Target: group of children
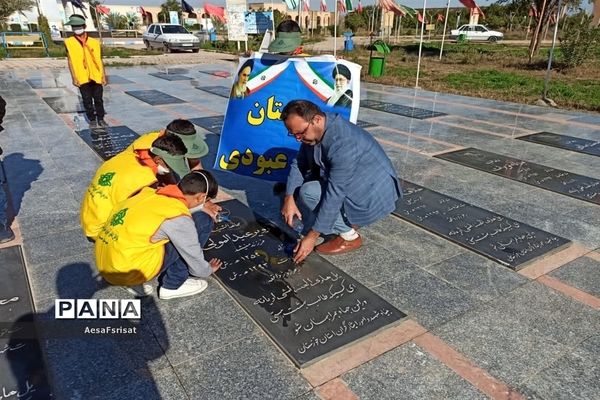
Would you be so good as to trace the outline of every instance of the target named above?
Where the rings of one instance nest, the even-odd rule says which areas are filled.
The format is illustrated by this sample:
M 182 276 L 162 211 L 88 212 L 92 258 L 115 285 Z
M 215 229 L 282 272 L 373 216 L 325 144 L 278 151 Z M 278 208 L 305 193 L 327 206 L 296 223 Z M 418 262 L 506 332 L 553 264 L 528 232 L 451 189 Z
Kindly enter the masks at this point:
M 163 130 L 142 135 L 123 151 L 103 163 L 97 171 L 84 196 L 81 208 L 81 222 L 84 233 L 94 243 L 96 264 L 100 274 L 110 284 L 122 286 L 135 295 L 144 296 L 152 293 L 152 286 L 146 283 L 158 276 L 159 283 L 159 298 L 166 299 L 188 296 L 202 292 L 207 286 L 205 279 L 220 268 L 222 262 L 217 259 L 205 260 L 202 247 L 208 239 L 215 219 L 221 207 L 210 201 L 217 196 L 218 184 L 212 174 L 202 169 L 201 157 L 208 153 L 208 146 L 196 133 L 194 125 L 186 120 L 178 119 L 173 121 Z

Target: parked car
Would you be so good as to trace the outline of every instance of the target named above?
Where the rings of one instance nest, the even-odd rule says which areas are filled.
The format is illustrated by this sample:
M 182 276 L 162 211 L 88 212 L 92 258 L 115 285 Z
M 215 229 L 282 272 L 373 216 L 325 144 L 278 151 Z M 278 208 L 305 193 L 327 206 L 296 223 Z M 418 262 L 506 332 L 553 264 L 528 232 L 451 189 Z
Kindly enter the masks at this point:
M 450 39 L 458 40 L 459 35 L 464 35 L 465 40 L 474 41 L 484 41 L 495 42 L 503 39 L 503 33 L 501 32 L 489 30 L 485 25 L 474 24 L 472 25 L 462 25 L 459 29 L 451 30 Z
M 200 47 L 200 42 L 199 38 L 189 32 L 182 25 L 172 24 L 161 23 L 150 25 L 147 30 L 143 35 L 143 42 L 147 49 L 162 49 L 166 52 L 170 52 L 174 50 L 190 50 L 193 52 L 198 52 Z

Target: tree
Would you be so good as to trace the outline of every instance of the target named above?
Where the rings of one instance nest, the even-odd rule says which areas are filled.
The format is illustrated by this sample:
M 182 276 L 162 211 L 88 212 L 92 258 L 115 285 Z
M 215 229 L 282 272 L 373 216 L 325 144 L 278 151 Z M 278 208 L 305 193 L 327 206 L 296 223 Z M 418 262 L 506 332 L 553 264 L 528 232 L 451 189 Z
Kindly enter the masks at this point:
M 23 13 L 24 11 L 28 11 L 32 9 L 36 4 L 36 0 L 0 0 L 0 24 L 5 25 L 7 18 L 15 12 Z
M 368 23 L 365 17 L 364 13 L 355 12 L 357 11 L 348 13 L 345 17 L 345 26 L 353 32 L 357 32 L 361 28 L 367 28 Z
M 160 5 L 161 10 L 158 15 L 159 21 L 168 22 L 170 21 L 170 12 L 176 11 L 180 17 L 182 10 L 180 2 L 177 0 L 168 0 Z
M 125 16 L 126 24 L 127 22 L 127 28 L 125 29 L 138 29 L 140 25 L 140 19 L 137 13 L 131 12 L 127 12 Z

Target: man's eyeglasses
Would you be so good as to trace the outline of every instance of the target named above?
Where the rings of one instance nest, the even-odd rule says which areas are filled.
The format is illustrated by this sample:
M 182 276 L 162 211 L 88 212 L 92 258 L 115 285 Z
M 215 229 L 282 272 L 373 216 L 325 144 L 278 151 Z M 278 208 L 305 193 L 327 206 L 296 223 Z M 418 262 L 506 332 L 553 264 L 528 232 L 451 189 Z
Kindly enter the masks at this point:
M 312 124 L 312 120 L 310 121 L 309 121 L 306 127 L 303 131 L 296 133 L 294 133 L 290 131 L 288 131 L 288 136 L 296 137 L 300 137 L 304 136 L 311 125 Z

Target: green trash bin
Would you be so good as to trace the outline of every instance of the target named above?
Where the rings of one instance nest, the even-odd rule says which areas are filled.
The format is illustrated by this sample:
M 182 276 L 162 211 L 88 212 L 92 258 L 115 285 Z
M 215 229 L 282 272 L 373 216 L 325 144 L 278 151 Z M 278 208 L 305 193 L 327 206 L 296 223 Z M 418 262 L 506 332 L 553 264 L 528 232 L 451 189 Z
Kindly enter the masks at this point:
M 462 33 L 464 34 L 459 34 L 457 38 L 457 43 L 465 43 L 466 41 L 466 34 Z
M 369 47 L 371 51 L 370 55 L 369 64 L 368 74 L 373 77 L 379 77 L 384 74 L 385 66 L 385 55 L 391 52 L 389 47 L 386 43 L 381 40 L 376 40 L 378 41 L 373 42 Z M 372 54 L 375 49 L 376 54 Z

